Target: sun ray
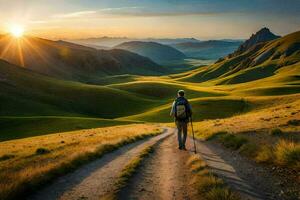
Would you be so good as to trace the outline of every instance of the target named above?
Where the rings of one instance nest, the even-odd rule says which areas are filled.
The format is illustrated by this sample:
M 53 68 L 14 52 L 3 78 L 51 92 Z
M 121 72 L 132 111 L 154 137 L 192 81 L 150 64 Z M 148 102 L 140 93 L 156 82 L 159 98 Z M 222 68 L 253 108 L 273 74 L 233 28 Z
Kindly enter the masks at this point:
M 27 47 L 33 50 L 34 53 L 42 60 L 46 63 L 49 64 L 51 64 L 51 62 L 49 62 L 47 58 L 42 54 L 40 49 L 31 43 L 31 41 L 30 41 L 26 38 L 24 38 L 24 42 Z
M 1 53 L 0 57 L 3 58 L 6 56 L 8 51 L 11 47 L 13 43 L 13 41 L 11 38 L 9 41 L 5 46 Z
M 25 63 L 23 53 L 22 44 L 22 40 L 17 40 L 17 46 L 19 59 L 20 65 L 23 67 L 25 67 Z

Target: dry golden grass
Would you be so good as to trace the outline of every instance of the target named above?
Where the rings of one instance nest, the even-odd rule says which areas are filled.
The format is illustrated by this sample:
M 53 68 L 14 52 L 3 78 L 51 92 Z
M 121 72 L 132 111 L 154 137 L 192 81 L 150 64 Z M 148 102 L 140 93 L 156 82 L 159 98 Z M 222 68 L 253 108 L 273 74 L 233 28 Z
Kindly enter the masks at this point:
M 204 161 L 203 161 L 197 156 L 191 156 L 187 163 L 189 166 L 194 176 L 193 180 L 190 181 L 194 182 L 192 184 L 197 190 L 199 199 L 210 200 L 216 200 L 214 199 L 223 200 L 238 200 L 240 199 L 239 195 L 234 192 L 233 192 L 224 184 L 223 180 L 217 177 L 209 171 L 209 170 Z
M 229 118 L 221 119 L 209 120 L 201 121 L 203 122 L 194 123 L 195 132 L 198 138 L 208 138 L 213 134 L 217 132 L 224 131 L 232 133 L 237 133 L 257 131 L 265 131 L 269 132 L 269 130 L 280 127 L 281 130 L 285 132 L 300 132 L 300 126 L 292 125 L 291 121 L 300 120 L 300 100 L 295 100 L 294 95 L 288 103 L 283 101 L 278 105 L 274 105 L 264 108 L 258 110 L 254 110 L 248 113 L 234 116 Z M 295 95 L 299 99 L 300 95 Z M 277 99 L 275 102 L 280 103 Z M 271 101 L 269 105 L 273 104 Z M 288 97 L 285 98 L 288 99 Z
M 256 157 L 256 161 L 261 162 L 274 163 L 283 166 L 293 167 L 295 169 L 300 170 L 300 144 L 295 142 L 283 139 L 280 139 L 275 145 L 271 146 L 265 146 L 260 149 Z
M 277 105 L 270 102 L 266 108 L 262 104 L 260 109 L 254 110 L 248 113 L 235 116 L 229 118 L 203 121 L 195 124 L 196 137 L 204 139 L 217 138 L 226 146 L 240 151 L 244 155 L 248 156 L 258 162 L 287 167 L 292 169 L 299 170 L 300 162 L 300 128 L 299 124 L 300 114 L 300 100 L 294 98 L 300 95 L 292 95 L 281 100 L 276 98 Z M 269 101 L 267 97 L 264 101 Z M 218 134 L 224 136 L 217 136 Z
M 107 152 L 117 148 L 123 145 L 148 136 L 158 134 L 162 131 L 160 127 L 152 125 L 139 124 L 137 125 L 130 125 L 93 129 L 41 136 L 9 141 L 0 143 L 0 158 L 7 158 L 0 160 L 0 195 L 1 199 L 6 199 L 13 198 L 50 180 L 54 177 L 65 173 L 90 160 L 97 158 Z

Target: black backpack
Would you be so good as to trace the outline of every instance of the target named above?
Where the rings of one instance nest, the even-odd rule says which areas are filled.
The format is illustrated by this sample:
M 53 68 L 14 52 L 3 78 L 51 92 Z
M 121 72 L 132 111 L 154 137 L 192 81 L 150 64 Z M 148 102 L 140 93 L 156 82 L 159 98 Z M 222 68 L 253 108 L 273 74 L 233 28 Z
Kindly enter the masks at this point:
M 189 104 L 187 100 L 183 97 L 178 97 L 175 101 L 175 118 L 180 121 L 184 121 L 189 119 L 191 111 L 190 110 L 188 104 Z

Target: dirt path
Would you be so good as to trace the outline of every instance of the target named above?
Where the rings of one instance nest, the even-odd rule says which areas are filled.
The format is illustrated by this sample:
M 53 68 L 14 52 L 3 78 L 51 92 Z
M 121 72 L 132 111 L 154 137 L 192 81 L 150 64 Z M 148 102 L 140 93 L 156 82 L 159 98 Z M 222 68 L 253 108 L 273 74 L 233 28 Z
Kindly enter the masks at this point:
M 40 199 L 42 200 L 65 199 L 98 199 L 115 189 L 115 185 L 117 177 L 122 169 L 131 159 L 135 157 L 148 145 L 154 144 L 159 141 L 166 137 L 172 133 L 171 129 L 166 129 L 164 133 L 158 136 L 148 139 L 144 140 L 125 146 L 111 153 L 106 154 L 102 158 L 90 163 L 75 171 L 74 172 L 60 178 L 47 187 L 39 191 L 35 194 L 27 198 L 31 200 L 36 200 Z
M 186 162 L 191 152 L 187 151 L 181 151 L 177 149 L 177 139 L 175 133 L 174 135 L 161 142 L 156 148 L 153 154 L 145 161 L 136 175 L 132 177 L 127 187 L 122 190 L 119 195 L 119 199 L 128 199 L 132 200 L 137 199 L 153 199 L 157 200 L 161 199 L 164 200 L 177 199 L 179 200 L 194 199 L 195 192 L 192 187 L 188 185 L 189 181 L 191 177 L 191 173 L 187 167 Z
M 122 169 L 129 161 L 138 156 L 145 147 L 149 145 L 156 144 L 154 153 L 143 161 L 141 166 L 136 174 L 129 179 L 129 184 L 119 192 L 119 199 L 161 199 L 165 200 L 174 199 L 183 200 L 196 199 L 196 192 L 190 184 L 191 174 L 186 164 L 186 162 L 193 150 L 193 144 L 190 137 L 187 142 L 188 151 L 181 151 L 177 149 L 177 141 L 175 129 L 166 129 L 164 133 L 158 136 L 140 141 L 123 147 L 116 151 L 107 154 L 100 159 L 86 165 L 72 173 L 60 178 L 47 187 L 30 196 L 28 199 L 41 199 L 45 200 L 60 199 L 99 199 L 109 193 L 115 191 L 117 178 Z M 237 154 L 225 149 L 220 145 L 214 143 L 197 141 L 197 149 L 199 154 L 213 171 L 213 172 L 219 176 L 234 190 L 240 193 L 242 199 L 256 200 L 277 199 L 282 199 L 279 195 L 274 192 L 278 188 L 273 188 L 272 177 L 267 177 L 259 167 L 248 161 Z

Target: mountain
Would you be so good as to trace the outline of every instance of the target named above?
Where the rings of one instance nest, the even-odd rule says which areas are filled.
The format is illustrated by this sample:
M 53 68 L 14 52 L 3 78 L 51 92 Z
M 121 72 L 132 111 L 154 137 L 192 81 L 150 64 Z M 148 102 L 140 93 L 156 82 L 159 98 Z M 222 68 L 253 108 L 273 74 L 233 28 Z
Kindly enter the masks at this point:
M 187 42 L 198 42 L 200 41 L 194 38 L 139 38 L 141 39 L 136 38 L 118 37 L 109 37 L 105 36 L 105 37 L 94 38 L 80 39 L 76 40 L 72 40 L 71 42 L 80 44 L 85 45 L 91 46 L 92 45 L 105 47 L 110 48 L 108 47 L 113 47 L 122 43 L 127 42 L 135 41 L 148 42 L 155 42 L 163 44 L 173 44 Z
M 274 36 L 271 34 L 264 34 L 267 32 L 263 29 L 254 35 L 248 40 L 234 53 L 219 60 L 214 64 L 204 69 L 200 69 L 189 76 L 181 79 L 181 80 L 196 82 L 202 82 L 210 80 L 215 84 L 232 84 L 248 82 L 272 76 L 280 72 L 282 67 L 288 67 L 293 66 L 291 69 L 299 66 L 298 64 L 300 60 L 300 31 L 282 37 Z M 296 80 L 300 76 L 295 76 Z M 264 42 L 260 42 L 263 40 L 268 40 Z M 255 45 L 253 41 L 257 41 Z M 262 37 L 264 35 L 267 37 Z
M 157 75 L 165 73 L 167 70 L 147 58 L 131 52 L 123 50 L 100 50 L 64 41 L 54 41 L 32 37 L 25 37 L 18 39 L 12 37 L 8 35 L 2 35 L 0 38 L 0 58 L 16 65 L 24 67 L 40 73 L 46 75 L 58 78 L 88 82 L 97 80 L 97 79 L 107 75 L 129 74 L 140 75 Z
M 223 57 L 235 51 L 242 43 L 241 41 L 235 41 L 215 40 L 208 40 L 210 41 L 194 42 L 187 42 L 174 44 L 171 46 L 183 52 L 186 56 L 190 57 L 203 59 L 210 60 L 216 60 L 221 57 Z
M 124 49 L 138 54 L 144 56 L 148 57 L 154 61 L 161 64 L 167 62 L 178 60 L 181 60 L 187 57 L 181 52 L 174 48 L 170 46 L 154 42 L 149 42 L 133 41 L 131 42 L 126 42 L 121 44 L 114 47 L 116 49 Z
M 265 27 L 263 28 L 254 34 L 252 34 L 252 36 L 241 45 L 239 47 L 235 53 L 235 54 L 239 54 L 262 42 L 265 42 L 270 41 L 281 37 L 272 33 L 268 28 Z

